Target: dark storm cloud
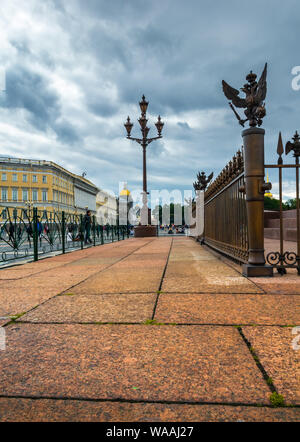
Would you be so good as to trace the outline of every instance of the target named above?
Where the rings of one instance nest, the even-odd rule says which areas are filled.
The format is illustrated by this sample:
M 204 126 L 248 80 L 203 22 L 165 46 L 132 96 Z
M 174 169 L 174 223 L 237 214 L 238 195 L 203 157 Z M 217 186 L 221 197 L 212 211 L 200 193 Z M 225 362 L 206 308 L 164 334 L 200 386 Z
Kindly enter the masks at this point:
M 280 0 L 243 2 L 236 0 L 216 1 L 140 0 L 48 0 L 44 2 L 29 0 L 20 9 L 32 15 L 39 11 L 33 20 L 38 27 L 10 35 L 13 51 L 7 75 L 6 109 L 26 109 L 25 117 L 29 121 L 28 134 L 33 126 L 46 135 L 48 128 L 56 133 L 58 143 L 65 143 L 63 153 L 58 145 L 53 145 L 53 160 L 67 161 L 68 166 L 87 170 L 89 178 L 106 187 L 117 187 L 118 180 L 127 180 L 136 186 L 140 178 L 142 161 L 140 146 L 125 140 L 123 123 L 129 112 L 134 124 L 134 137 L 139 135 L 137 120 L 139 113 L 138 102 L 144 92 L 149 102 L 149 121 L 152 137 L 157 133 L 153 125 L 156 115 L 161 114 L 165 123 L 163 140 L 149 145 L 149 173 L 157 180 L 149 183 L 149 187 L 167 186 L 158 177 L 170 178 L 175 187 L 187 186 L 181 182 L 192 183 L 198 169 L 219 172 L 242 144 L 241 130 L 222 92 L 221 83 L 223 78 L 235 88 L 241 88 L 250 69 L 260 75 L 265 62 L 268 61 L 268 92 L 266 101 L 267 113 L 264 124 L 266 131 L 266 159 L 270 162 L 276 161 L 276 147 L 279 129 L 285 142 L 291 137 L 296 128 L 300 129 L 298 113 L 300 93 L 291 88 L 291 68 L 300 64 L 298 45 L 300 4 L 295 0 Z M 55 74 L 55 87 L 49 84 L 35 66 Z M 65 85 L 70 86 L 70 98 L 64 91 Z M 36 36 L 44 26 L 46 30 L 41 38 Z
M 44 132 L 49 128 L 53 130 L 58 138 L 62 143 L 73 144 L 81 139 L 72 124 L 65 119 L 61 119 L 61 108 L 58 95 L 54 91 L 50 89 L 45 78 L 34 72 L 24 68 L 19 65 L 14 65 L 6 72 L 6 85 L 5 98 L 2 102 L 2 107 L 17 109 L 23 109 L 27 111 L 27 117 L 30 124 L 40 131 Z
M 97 96 L 96 98 L 92 97 L 87 102 L 88 107 L 90 111 L 96 115 L 100 116 L 107 117 L 111 116 L 117 113 L 118 109 L 117 106 L 112 103 L 111 103 L 106 100 L 102 100 L 104 99 L 97 100 Z
M 55 122 L 52 127 L 53 129 L 56 133 L 58 138 L 62 143 L 71 144 L 75 143 L 81 140 L 81 139 L 72 124 L 71 124 L 67 121 L 64 120 L 60 122 Z
M 133 61 L 131 57 L 130 52 L 126 46 L 125 42 L 116 36 L 111 35 L 110 29 L 106 29 L 99 25 L 95 25 L 91 30 L 88 37 L 89 46 L 89 50 L 94 52 L 95 56 L 97 57 L 100 64 L 112 64 L 117 63 L 123 65 L 128 71 L 131 70 L 132 63 Z
M 82 0 L 67 0 L 73 6 L 77 6 L 76 10 L 82 14 L 94 18 L 109 20 L 116 22 L 121 21 L 119 22 L 135 20 L 153 9 L 153 4 L 147 0 L 133 0 L 129 1 L 119 0 L 110 1 L 102 0 L 85 0 L 83 3 Z
M 60 111 L 59 99 L 57 95 L 49 89 L 45 80 L 42 76 L 34 72 L 28 70 L 18 65 L 10 67 L 6 74 L 6 95 L 5 106 L 9 108 L 24 109 L 28 111 L 31 124 L 40 130 L 45 130 L 48 126 L 52 126 L 53 123 Z

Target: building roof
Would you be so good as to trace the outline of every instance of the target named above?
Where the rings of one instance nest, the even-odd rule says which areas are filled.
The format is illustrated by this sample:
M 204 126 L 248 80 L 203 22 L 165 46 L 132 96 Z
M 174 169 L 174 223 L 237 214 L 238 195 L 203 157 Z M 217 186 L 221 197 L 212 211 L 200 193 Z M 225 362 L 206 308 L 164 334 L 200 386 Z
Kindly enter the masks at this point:
M 23 164 L 33 166 L 46 166 L 53 167 L 68 175 L 72 176 L 74 178 L 86 183 L 95 188 L 99 190 L 97 186 L 89 180 L 82 176 L 71 172 L 54 162 L 45 160 L 38 160 L 30 159 L 18 158 L 14 157 L 0 156 L 0 162 L 11 164 L 9 163 L 16 164 Z

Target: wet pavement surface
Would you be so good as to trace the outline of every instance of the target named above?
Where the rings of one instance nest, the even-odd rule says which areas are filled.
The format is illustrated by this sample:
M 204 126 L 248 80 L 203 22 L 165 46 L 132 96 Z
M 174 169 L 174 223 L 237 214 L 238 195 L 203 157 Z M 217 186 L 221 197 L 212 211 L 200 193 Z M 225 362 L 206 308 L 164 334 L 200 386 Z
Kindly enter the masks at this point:
M 0 351 L 0 421 L 265 421 L 300 421 L 299 341 L 296 333 L 300 324 L 300 279 L 292 273 L 282 277 L 249 279 L 242 276 L 239 267 L 228 263 L 186 236 L 132 239 L 87 249 L 0 271 L 0 325 L 5 332 L 5 349 Z M 270 398 L 274 392 L 283 396 L 286 407 L 276 408 Z

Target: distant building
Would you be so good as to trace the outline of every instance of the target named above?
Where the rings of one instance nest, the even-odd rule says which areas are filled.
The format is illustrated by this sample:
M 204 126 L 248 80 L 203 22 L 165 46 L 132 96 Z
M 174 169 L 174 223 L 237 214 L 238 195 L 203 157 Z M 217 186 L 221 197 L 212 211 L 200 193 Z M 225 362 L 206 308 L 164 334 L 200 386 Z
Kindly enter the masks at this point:
M 117 221 L 117 198 L 109 193 L 103 190 L 99 190 L 96 199 L 96 205 L 97 219 L 98 223 L 103 225 L 106 224 L 116 225 Z
M 133 202 L 131 194 L 127 187 L 127 183 L 124 183 L 124 186 L 120 193 L 119 198 L 119 210 L 120 224 L 124 224 L 131 223 L 131 220 L 128 219 L 130 209 L 133 207 Z
M 85 178 L 81 176 L 74 176 L 74 204 L 79 213 L 81 213 L 87 209 L 91 210 L 92 214 L 96 214 L 97 207 L 96 206 L 96 199 L 99 189 L 93 184 Z
M 23 211 L 31 210 L 34 207 L 49 212 L 59 212 L 63 211 L 76 214 L 84 213 L 87 207 L 95 214 L 96 212 L 96 196 L 99 190 L 95 185 L 85 178 L 77 175 L 50 161 L 12 158 L 6 157 L 0 157 L 0 218 L 4 219 L 7 215 L 6 208 L 16 208 L 18 216 Z

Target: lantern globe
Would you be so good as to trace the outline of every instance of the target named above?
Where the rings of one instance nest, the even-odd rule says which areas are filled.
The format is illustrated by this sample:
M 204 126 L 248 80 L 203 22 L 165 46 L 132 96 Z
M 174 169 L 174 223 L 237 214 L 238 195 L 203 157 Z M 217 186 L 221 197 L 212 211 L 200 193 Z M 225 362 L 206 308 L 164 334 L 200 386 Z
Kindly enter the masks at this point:
M 142 99 L 139 103 L 141 111 L 143 115 L 146 114 L 149 102 L 147 102 L 144 95 L 143 94 Z
M 127 136 L 130 136 L 133 125 L 134 124 L 130 121 L 130 117 L 128 116 L 126 123 L 124 125 L 126 129 L 127 133 Z

